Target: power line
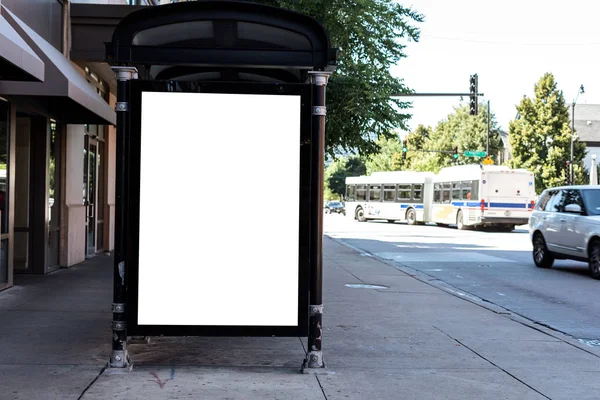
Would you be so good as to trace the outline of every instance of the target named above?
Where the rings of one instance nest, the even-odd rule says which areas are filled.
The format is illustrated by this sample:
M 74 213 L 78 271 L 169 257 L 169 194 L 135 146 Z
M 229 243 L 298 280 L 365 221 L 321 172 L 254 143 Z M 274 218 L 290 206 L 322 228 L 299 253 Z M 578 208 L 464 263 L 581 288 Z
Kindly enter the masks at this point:
M 600 46 L 600 42 L 578 43 L 528 43 L 506 42 L 487 41 L 483 40 L 469 39 L 450 37 L 446 37 L 427 35 L 420 35 L 423 37 L 441 40 L 457 41 L 462 42 L 474 43 L 494 45 L 500 45 L 523 46 Z

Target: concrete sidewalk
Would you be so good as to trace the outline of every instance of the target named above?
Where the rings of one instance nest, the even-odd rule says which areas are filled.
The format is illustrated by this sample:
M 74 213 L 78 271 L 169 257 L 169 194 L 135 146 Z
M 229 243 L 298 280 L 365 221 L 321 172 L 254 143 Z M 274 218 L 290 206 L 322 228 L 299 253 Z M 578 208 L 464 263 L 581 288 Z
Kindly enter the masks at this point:
M 600 358 L 597 353 L 558 335 L 543 332 L 418 280 L 386 263 L 357 252 L 326 237 L 324 243 L 324 323 L 323 350 L 329 373 L 321 375 L 303 375 L 298 372 L 304 355 L 305 338 L 152 338 L 150 344 L 132 344 L 129 348 L 134 364 L 133 371 L 124 373 L 103 368 L 110 354 L 112 270 L 112 258 L 99 256 L 76 267 L 44 277 L 16 277 L 17 287 L 0 293 L 0 399 L 9 399 L 417 399 L 600 399 Z M 345 287 L 354 283 L 382 285 L 388 289 L 362 289 Z

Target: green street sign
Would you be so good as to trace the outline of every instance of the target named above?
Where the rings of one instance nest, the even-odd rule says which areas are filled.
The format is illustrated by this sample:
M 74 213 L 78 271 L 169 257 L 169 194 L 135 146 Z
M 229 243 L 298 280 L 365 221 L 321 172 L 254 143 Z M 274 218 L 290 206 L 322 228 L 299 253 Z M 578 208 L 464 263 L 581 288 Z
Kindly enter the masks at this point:
M 484 157 L 486 156 L 486 152 L 484 151 L 465 151 L 464 154 L 464 156 L 469 157 Z

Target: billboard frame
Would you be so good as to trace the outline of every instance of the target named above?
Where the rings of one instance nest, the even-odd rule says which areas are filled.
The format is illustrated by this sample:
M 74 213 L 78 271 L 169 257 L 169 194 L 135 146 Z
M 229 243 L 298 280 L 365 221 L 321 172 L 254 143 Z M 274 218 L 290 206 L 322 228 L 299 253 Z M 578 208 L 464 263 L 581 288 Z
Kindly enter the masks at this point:
M 128 335 L 139 336 L 259 336 L 304 337 L 308 336 L 309 319 L 309 305 L 310 247 L 311 195 L 310 189 L 311 175 L 311 84 L 236 83 L 228 82 L 183 82 L 128 80 L 130 122 L 127 170 L 125 182 L 128 192 L 127 196 L 129 203 L 126 218 L 127 245 L 125 260 L 128 271 L 126 286 L 126 300 L 128 305 L 127 322 Z M 299 200 L 298 287 L 298 319 L 296 326 L 218 325 L 138 325 L 139 257 L 140 189 L 140 167 L 142 129 L 141 125 L 143 105 L 141 94 L 145 92 L 182 93 L 252 94 L 281 96 L 291 95 L 300 96 L 300 127 L 298 149 L 300 157 Z M 269 312 L 269 308 L 266 304 L 265 310 L 256 310 L 257 313 Z

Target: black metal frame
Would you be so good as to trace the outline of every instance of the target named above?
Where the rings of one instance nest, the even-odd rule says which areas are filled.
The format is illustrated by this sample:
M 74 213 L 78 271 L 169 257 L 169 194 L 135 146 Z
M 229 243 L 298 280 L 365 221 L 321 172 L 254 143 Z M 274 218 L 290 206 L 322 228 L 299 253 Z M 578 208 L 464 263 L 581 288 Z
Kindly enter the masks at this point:
M 312 141 L 311 94 L 312 84 L 273 84 L 218 82 L 183 82 L 132 80 L 127 82 L 127 93 L 130 121 L 124 123 L 129 126 L 128 151 L 128 159 L 124 184 L 128 189 L 127 197 L 128 201 L 127 210 L 124 216 L 126 237 L 125 262 L 127 269 L 126 282 L 127 336 L 258 336 L 308 336 L 309 318 L 309 289 L 311 244 L 310 239 L 314 234 L 310 221 L 314 219 L 315 207 L 311 207 L 311 161 Z M 298 288 L 298 326 L 235 326 L 139 325 L 137 320 L 138 312 L 139 240 L 140 154 L 142 99 L 142 92 L 177 92 L 286 95 L 301 95 L 301 115 L 300 140 L 297 145 L 300 156 L 300 186 Z M 265 310 L 255 310 L 258 312 L 269 312 L 268 304 Z

